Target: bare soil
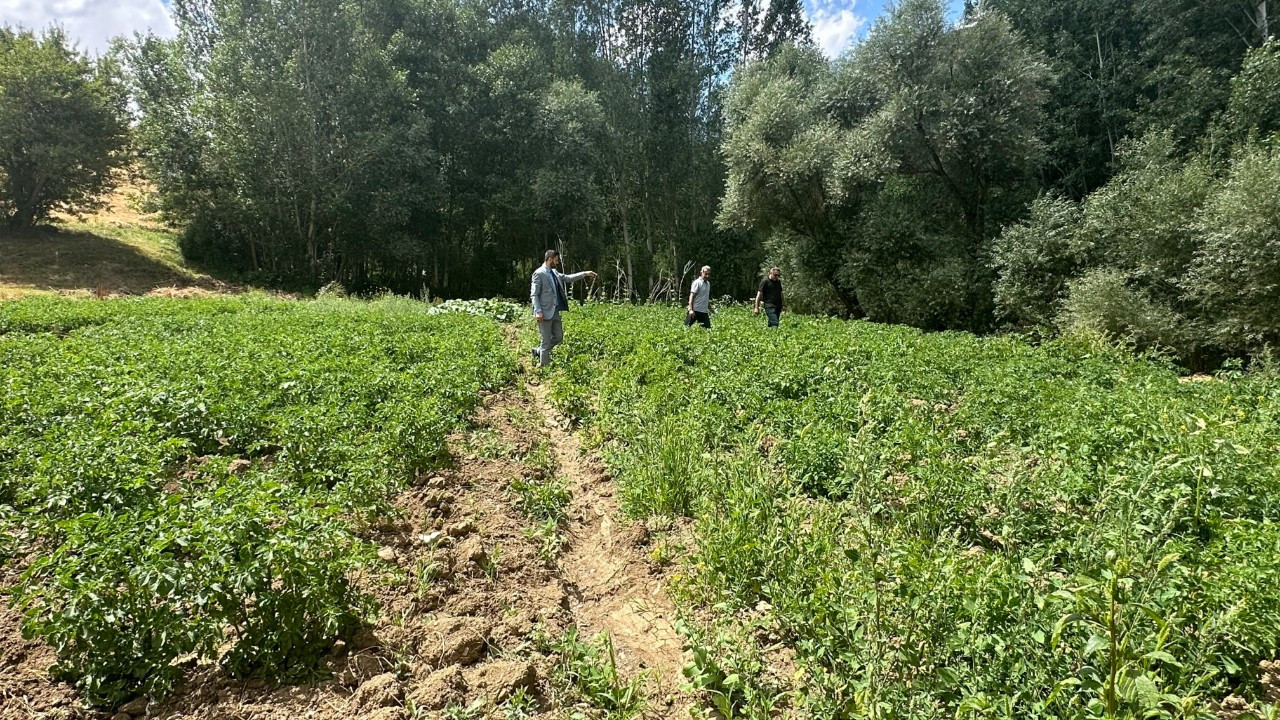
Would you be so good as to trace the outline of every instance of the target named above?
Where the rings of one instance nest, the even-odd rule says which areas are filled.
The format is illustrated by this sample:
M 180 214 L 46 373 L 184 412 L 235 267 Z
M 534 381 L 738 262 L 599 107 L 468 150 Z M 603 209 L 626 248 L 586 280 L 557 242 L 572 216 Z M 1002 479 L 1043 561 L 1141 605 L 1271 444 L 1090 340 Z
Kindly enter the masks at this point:
M 84 708 L 72 687 L 49 678 L 53 654 L 42 642 L 22 640 L 14 612 L 0 609 L 0 720 L 43 718 L 131 718 L 282 720 L 287 718 L 399 720 L 444 718 L 446 708 L 475 706 L 477 716 L 501 716 L 498 705 L 520 689 L 537 701 L 536 714 L 565 718 L 573 711 L 599 715 L 553 681 L 558 658 L 548 647 L 547 638 L 558 639 L 573 624 L 584 639 L 606 630 L 613 638 L 621 675 L 644 678 L 644 718 L 687 717 L 692 699 L 679 691 L 682 645 L 673 627 L 675 609 L 665 591 L 667 577 L 648 559 L 646 530 L 620 520 L 611 482 L 599 460 L 582 451 L 577 438 L 552 411 L 543 386 L 523 383 L 486 398 L 472 431 L 451 438 L 454 467 L 422 478 L 395 498 L 402 515 L 367 533 L 381 547 L 382 566 L 360 581 L 377 596 L 381 609 L 377 622 L 331 653 L 325 678 L 312 684 L 271 687 L 261 682 L 233 680 L 212 664 L 193 668 L 175 694 L 161 704 L 148 704 L 144 697 L 109 714 Z M 557 472 L 572 494 L 559 558 L 540 557 L 538 540 L 527 532 L 534 523 L 518 509 L 510 482 L 542 471 L 525 463 L 526 455 L 546 440 L 553 449 Z M 476 437 L 483 437 L 489 449 L 477 449 Z

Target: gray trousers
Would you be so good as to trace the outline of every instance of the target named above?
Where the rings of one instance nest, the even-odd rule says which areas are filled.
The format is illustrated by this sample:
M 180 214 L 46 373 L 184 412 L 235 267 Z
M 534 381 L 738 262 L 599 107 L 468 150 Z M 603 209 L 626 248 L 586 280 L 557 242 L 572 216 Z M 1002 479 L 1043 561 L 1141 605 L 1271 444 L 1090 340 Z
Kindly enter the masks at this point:
M 540 365 L 545 367 L 551 363 L 553 349 L 563 341 L 562 315 L 558 312 L 553 319 L 538 323 L 541 345 L 534 350 L 538 354 Z

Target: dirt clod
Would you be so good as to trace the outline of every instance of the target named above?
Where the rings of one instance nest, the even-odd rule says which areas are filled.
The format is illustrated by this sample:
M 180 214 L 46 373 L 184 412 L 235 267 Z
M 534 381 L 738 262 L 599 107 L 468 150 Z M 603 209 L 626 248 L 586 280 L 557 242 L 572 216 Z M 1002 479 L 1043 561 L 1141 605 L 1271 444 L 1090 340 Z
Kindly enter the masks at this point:
M 419 649 L 420 656 L 433 667 L 442 667 L 450 665 L 469 665 L 479 660 L 484 654 L 489 629 L 482 620 L 475 618 L 451 618 L 440 618 L 429 627 Z
M 428 508 L 439 508 L 453 503 L 455 499 L 454 496 L 446 492 L 437 490 L 428 493 L 423 502 L 424 506 Z
M 1263 699 L 1270 704 L 1280 704 L 1280 660 L 1262 661 L 1259 667 L 1262 672 L 1262 676 L 1260 681 Z
M 474 534 L 476 531 L 476 526 L 474 522 L 470 521 L 465 521 L 453 524 L 448 527 L 447 532 L 450 537 L 459 538 Z
M 467 688 L 460 665 L 451 665 L 431 673 L 412 694 L 411 698 L 415 706 L 427 710 L 441 710 L 451 703 L 460 701 L 464 697 Z
M 1220 720 L 1236 720 L 1240 717 L 1256 713 L 1255 711 L 1246 699 L 1235 695 L 1228 695 L 1220 704 L 1217 714 Z
M 458 556 L 464 563 L 475 566 L 481 567 L 486 563 L 488 556 L 479 539 L 475 537 L 470 537 L 458 546 Z
M 145 696 L 141 696 L 126 703 L 118 708 L 118 712 L 133 716 L 145 714 L 150 700 Z
M 537 682 L 537 672 L 535 666 L 527 660 L 515 660 L 493 662 L 479 667 L 472 682 L 478 695 L 486 696 L 493 704 L 499 704 L 505 701 L 521 688 L 533 688 Z
M 365 680 L 384 672 L 383 662 L 379 657 L 371 653 L 360 653 L 347 658 L 344 669 L 339 675 L 340 684 L 346 687 L 354 687 L 360 684 Z
M 351 699 L 351 706 L 365 710 L 396 706 L 402 702 L 404 697 L 404 689 L 394 673 L 385 673 L 372 678 L 361 685 Z
M 350 641 L 350 647 L 352 651 L 362 651 L 382 647 L 384 643 L 373 627 L 365 627 L 356 631 Z

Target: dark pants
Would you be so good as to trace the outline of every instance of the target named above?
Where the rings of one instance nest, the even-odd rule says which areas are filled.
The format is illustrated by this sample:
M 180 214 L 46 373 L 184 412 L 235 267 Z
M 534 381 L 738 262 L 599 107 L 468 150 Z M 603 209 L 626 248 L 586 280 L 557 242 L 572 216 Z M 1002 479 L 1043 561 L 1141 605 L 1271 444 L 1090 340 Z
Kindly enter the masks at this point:
M 692 326 L 695 322 L 701 325 L 702 327 L 710 329 L 711 325 L 709 314 L 705 312 L 698 312 L 696 311 L 687 315 L 685 321 L 685 326 Z
M 765 313 L 768 321 L 767 326 L 770 327 L 778 327 L 780 323 L 780 313 L 777 307 L 770 305 L 765 305 Z

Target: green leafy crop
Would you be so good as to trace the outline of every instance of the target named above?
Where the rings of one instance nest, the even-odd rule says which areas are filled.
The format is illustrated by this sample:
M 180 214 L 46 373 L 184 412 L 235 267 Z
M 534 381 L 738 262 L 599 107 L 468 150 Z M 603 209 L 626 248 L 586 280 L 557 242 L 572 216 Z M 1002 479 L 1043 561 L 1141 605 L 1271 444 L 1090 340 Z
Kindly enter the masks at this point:
M 692 600 L 720 606 L 731 619 L 764 603 L 799 668 L 796 702 L 815 717 L 931 718 L 936 717 L 1099 718 L 1211 717 L 1215 703 L 1234 692 L 1266 708 L 1258 665 L 1280 653 L 1280 388 L 1268 373 L 1226 375 L 1189 383 L 1166 364 L 1077 338 L 1033 346 L 1014 338 L 925 333 L 899 327 L 791 316 L 773 332 L 742 310 L 720 312 L 713 332 L 686 332 L 666 309 L 595 306 L 576 313 L 551 396 L 583 425 L 618 479 L 625 510 L 636 516 L 682 514 L 695 519 L 697 548 L 688 565 Z M 747 675 L 736 676 L 732 691 L 706 662 L 702 682 L 725 698 L 760 697 Z
M 24 614 L 24 632 L 44 638 L 58 652 L 58 671 L 95 702 L 110 705 L 141 691 L 160 695 L 173 686 L 186 658 L 220 661 L 233 675 L 292 680 L 311 675 L 333 640 L 353 630 L 372 611 L 372 601 L 352 580 L 371 551 L 353 532 L 389 508 L 389 494 L 446 458 L 445 437 L 464 423 L 483 391 L 505 384 L 516 367 L 495 321 L 463 314 L 431 316 L 423 304 L 391 299 L 370 303 L 332 299 L 305 303 L 251 297 L 242 299 L 90 301 L 34 300 L 0 304 L 0 517 L 26 547 L 0 550 L 34 558 L 11 594 Z

